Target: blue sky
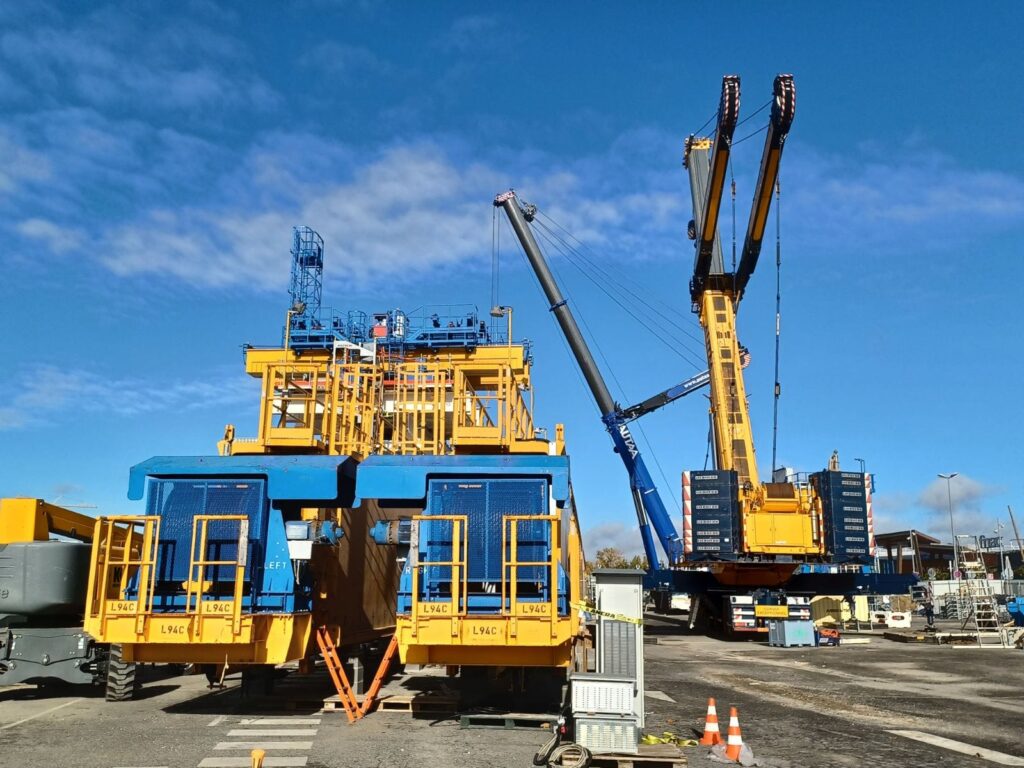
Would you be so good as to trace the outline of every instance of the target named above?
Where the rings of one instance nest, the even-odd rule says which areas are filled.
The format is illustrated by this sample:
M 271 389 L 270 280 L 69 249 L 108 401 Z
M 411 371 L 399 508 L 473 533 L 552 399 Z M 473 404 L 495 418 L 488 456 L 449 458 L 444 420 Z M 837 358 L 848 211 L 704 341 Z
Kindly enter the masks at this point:
M 154 454 L 211 453 L 226 422 L 254 434 L 259 389 L 243 375 L 240 345 L 277 342 L 285 310 L 291 226 L 309 224 L 326 238 L 325 305 L 371 310 L 455 302 L 490 303 L 492 196 L 510 185 L 581 239 L 595 262 L 691 334 L 700 335 L 686 292 L 693 251 L 685 236 L 690 194 L 680 164 L 682 140 L 713 114 L 723 73 L 742 75 L 742 118 L 767 101 L 775 73 L 794 72 L 799 106 L 782 167 L 783 325 L 780 462 L 807 470 L 821 469 L 834 448 L 851 469 L 860 456 L 877 476 L 879 528 L 916 527 L 949 538 L 941 471 L 962 473 L 952 486 L 961 530 L 989 534 L 1008 503 L 1024 509 L 1019 302 L 1024 284 L 1024 151 L 1019 140 L 1024 81 L 1018 38 L 1024 11 L 1008 2 L 974 15 L 929 3 L 861 4 L 837 11 L 814 4 L 641 4 L 592 4 L 318 3 L 7 3 L 0 12 L 0 248 L 4 402 L 0 404 L 0 495 L 31 495 L 125 513 L 127 467 Z M 534 340 L 538 422 L 565 421 L 588 544 L 639 548 L 624 474 L 530 276 L 505 231 L 501 260 L 500 302 L 515 305 L 516 334 Z M 610 383 L 623 402 L 639 400 L 697 371 L 701 346 L 659 317 L 637 324 L 563 259 L 553 261 L 619 383 Z M 755 355 L 747 379 L 761 466 L 770 464 L 774 274 L 769 244 L 739 313 L 741 339 Z M 644 434 L 668 481 L 654 470 L 672 510 L 681 469 L 704 466 L 707 402 L 694 396 L 644 420 Z M 761 146 L 760 136 L 736 147 L 737 217 L 742 235 Z M 764 112 L 737 131 L 761 127 Z

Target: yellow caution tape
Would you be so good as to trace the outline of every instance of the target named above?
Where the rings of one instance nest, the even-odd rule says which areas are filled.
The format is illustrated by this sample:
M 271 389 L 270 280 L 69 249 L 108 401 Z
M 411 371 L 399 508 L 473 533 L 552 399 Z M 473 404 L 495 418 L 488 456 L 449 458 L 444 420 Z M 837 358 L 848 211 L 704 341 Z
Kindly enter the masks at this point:
M 644 620 L 638 619 L 621 614 L 604 611 L 598 609 L 583 602 L 571 603 L 572 608 L 615 620 L 622 621 L 637 625 L 642 625 Z
M 650 745 L 663 744 L 673 744 L 680 747 L 686 747 L 697 746 L 698 742 L 694 739 L 688 739 L 680 737 L 671 732 L 663 732 L 662 736 L 655 736 L 651 734 L 644 735 L 641 739 L 641 743 Z

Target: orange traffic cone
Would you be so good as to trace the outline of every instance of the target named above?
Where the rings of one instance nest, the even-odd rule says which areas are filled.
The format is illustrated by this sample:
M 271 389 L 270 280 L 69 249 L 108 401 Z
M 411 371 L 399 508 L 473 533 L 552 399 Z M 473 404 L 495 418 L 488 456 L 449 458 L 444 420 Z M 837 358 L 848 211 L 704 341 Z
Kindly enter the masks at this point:
M 743 744 L 740 727 L 738 721 L 738 713 L 736 707 L 730 708 L 730 718 L 727 735 L 725 755 L 728 759 L 739 762 L 741 751 Z
M 699 742 L 700 745 L 709 746 L 722 743 L 722 739 L 718 723 L 715 698 L 709 698 L 707 709 L 706 721 L 703 735 Z

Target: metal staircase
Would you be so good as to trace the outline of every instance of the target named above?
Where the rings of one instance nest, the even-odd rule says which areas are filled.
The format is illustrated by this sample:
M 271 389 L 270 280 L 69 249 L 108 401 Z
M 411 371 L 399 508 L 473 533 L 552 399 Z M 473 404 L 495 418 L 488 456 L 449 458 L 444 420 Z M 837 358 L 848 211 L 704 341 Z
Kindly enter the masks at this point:
M 975 544 L 961 544 L 959 554 L 959 567 L 962 574 L 957 595 L 957 604 L 958 616 L 961 621 L 961 629 L 966 630 L 973 624 L 978 647 L 1005 647 L 1005 637 L 998 618 L 998 609 L 990 585 L 981 549 L 976 539 Z

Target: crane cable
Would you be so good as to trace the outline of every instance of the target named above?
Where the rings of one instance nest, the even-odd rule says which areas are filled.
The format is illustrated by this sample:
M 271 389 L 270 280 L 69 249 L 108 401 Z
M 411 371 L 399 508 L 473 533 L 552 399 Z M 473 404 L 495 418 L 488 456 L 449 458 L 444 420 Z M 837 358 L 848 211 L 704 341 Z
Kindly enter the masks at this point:
M 628 400 L 625 389 L 599 343 L 596 336 L 590 328 L 580 305 L 572 299 L 567 290 L 566 294 L 577 308 L 584 329 L 603 362 L 605 367 L 619 391 L 620 395 L 624 400 Z M 646 445 L 647 453 L 651 456 L 666 487 L 669 488 L 669 482 L 651 442 L 647 436 L 642 424 L 638 420 L 633 422 L 640 432 Z M 670 497 L 677 511 L 681 512 L 680 502 L 672 493 Z M 560 274 L 558 279 L 562 281 Z
M 588 385 L 578 365 L 553 312 L 548 311 L 548 317 L 557 330 L 555 336 L 559 338 L 570 362 L 570 368 L 575 371 L 577 379 L 581 387 L 581 391 L 585 398 L 594 402 L 600 416 L 600 410 L 592 396 Z M 532 276 L 536 286 L 543 294 L 543 287 L 531 266 L 522 245 L 511 229 L 511 223 L 505 218 L 505 224 L 512 235 L 512 241 L 518 245 L 517 249 L 527 267 L 527 272 Z
M 616 296 L 599 281 L 591 275 L 573 259 L 571 255 L 559 245 L 559 238 L 546 227 L 535 220 L 538 226 L 534 231 L 545 244 L 566 257 L 568 261 L 611 300 L 644 328 L 650 328 L 650 321 L 641 317 L 620 298 Z M 681 340 L 667 334 L 653 334 L 655 338 L 665 345 L 672 352 L 699 370 L 703 367 L 701 362 L 694 353 L 681 346 Z M 671 343 L 670 339 L 680 346 L 675 346 Z
M 538 226 L 544 228 L 568 250 L 585 263 L 593 270 L 608 280 L 610 285 L 627 294 L 651 311 L 661 317 L 691 339 L 694 343 L 699 344 L 703 354 L 703 343 L 690 328 L 681 325 L 663 312 L 651 305 L 642 297 L 624 285 L 626 281 L 632 282 L 639 290 L 643 291 L 648 289 L 622 272 L 610 272 L 597 264 L 594 259 L 590 258 L 583 252 L 585 246 L 564 227 L 542 211 L 538 211 L 538 216 L 547 221 L 534 220 Z M 564 233 L 569 238 L 576 241 L 581 247 L 577 248 L 553 232 L 546 222 Z M 685 316 L 658 299 L 668 311 L 682 320 Z
M 587 322 L 581 306 L 573 297 L 564 279 L 555 264 L 551 264 L 551 268 L 559 282 L 563 287 L 563 293 L 568 302 L 577 309 L 576 315 L 579 319 L 582 326 L 581 330 L 589 339 L 604 364 L 605 369 L 611 377 L 623 399 L 627 398 L 625 390 L 609 361 L 595 335 Z M 647 449 L 648 453 L 652 458 L 666 488 L 670 487 L 667 477 L 656 453 L 640 422 L 634 422 L 639 430 Z M 680 501 L 673 494 L 669 494 L 673 504 L 681 513 Z M 542 229 L 540 233 L 542 238 L 550 244 L 546 231 Z M 563 338 L 566 350 L 572 360 L 572 354 Z M 582 379 L 582 375 L 577 364 L 573 366 Z
M 776 467 L 778 426 L 778 412 L 781 389 L 779 367 L 780 369 L 781 296 L 781 227 L 780 223 L 781 191 L 780 179 L 776 177 L 775 193 L 776 199 L 776 300 L 775 335 L 774 386 L 773 423 L 772 458 L 772 468 L 773 478 Z
M 500 228 L 498 224 L 498 208 L 494 207 L 492 213 L 492 243 L 491 308 L 493 309 L 499 306 L 498 296 L 499 294 L 499 266 L 500 236 Z

